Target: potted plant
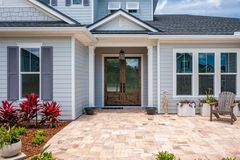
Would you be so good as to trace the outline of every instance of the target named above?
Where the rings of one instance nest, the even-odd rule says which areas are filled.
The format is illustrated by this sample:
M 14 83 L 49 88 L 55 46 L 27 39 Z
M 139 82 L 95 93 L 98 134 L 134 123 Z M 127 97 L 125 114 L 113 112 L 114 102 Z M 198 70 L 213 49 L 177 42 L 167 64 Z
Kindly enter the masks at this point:
M 22 143 L 19 137 L 21 137 L 20 136 L 15 127 L 2 127 L 4 126 L 0 127 L 0 156 L 6 158 L 15 156 L 20 153 L 21 153 Z
M 155 107 L 146 107 L 146 111 L 148 115 L 155 115 L 157 110 L 157 108 Z
M 196 110 L 195 112 L 195 108 L 196 106 L 194 101 L 185 100 L 181 100 L 177 103 L 178 109 L 178 115 L 181 116 L 195 116 Z
M 87 107 L 85 108 L 84 109 L 86 114 L 89 115 L 94 115 L 95 113 L 94 109 L 95 111 L 95 108 L 91 107 Z
M 200 112 L 201 116 L 208 116 L 206 117 L 210 116 L 210 104 L 218 101 L 212 96 L 208 94 L 210 93 L 208 92 L 206 92 L 206 98 L 201 100 L 200 101 L 200 106 L 199 104 L 200 108 Z

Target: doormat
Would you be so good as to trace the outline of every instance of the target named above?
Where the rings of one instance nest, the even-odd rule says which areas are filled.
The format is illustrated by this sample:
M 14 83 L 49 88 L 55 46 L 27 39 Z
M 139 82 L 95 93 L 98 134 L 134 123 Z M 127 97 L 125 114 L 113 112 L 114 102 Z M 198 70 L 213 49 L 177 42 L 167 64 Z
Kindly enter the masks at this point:
M 104 107 L 101 109 L 123 109 L 123 107 Z

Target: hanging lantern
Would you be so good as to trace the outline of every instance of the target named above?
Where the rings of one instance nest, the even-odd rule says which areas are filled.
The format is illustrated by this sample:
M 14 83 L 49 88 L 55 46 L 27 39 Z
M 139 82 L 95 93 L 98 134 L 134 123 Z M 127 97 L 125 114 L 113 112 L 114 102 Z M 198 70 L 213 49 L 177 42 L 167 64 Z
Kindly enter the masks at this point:
M 125 53 L 123 49 L 122 48 L 119 54 L 119 60 L 125 60 Z

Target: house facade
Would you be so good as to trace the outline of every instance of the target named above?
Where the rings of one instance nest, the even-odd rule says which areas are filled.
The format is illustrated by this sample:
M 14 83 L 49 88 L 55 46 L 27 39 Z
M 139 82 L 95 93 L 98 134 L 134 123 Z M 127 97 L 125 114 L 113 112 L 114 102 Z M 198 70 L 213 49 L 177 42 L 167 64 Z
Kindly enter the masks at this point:
M 32 92 L 37 93 L 42 101 L 56 100 L 62 107 L 62 119 L 75 119 L 80 116 L 84 107 L 105 107 L 109 106 L 116 107 L 157 107 L 160 114 L 164 111 L 161 106 L 163 91 L 168 91 L 170 113 L 177 113 L 177 101 L 185 99 L 196 100 L 205 96 L 206 92 L 216 97 L 222 91 L 233 91 L 238 99 L 240 96 L 240 19 L 216 17 L 185 15 L 159 15 L 153 14 L 157 5 L 157 0 L 50 0 L 0 0 L 0 100 L 10 100 L 18 103 L 22 101 L 27 93 Z

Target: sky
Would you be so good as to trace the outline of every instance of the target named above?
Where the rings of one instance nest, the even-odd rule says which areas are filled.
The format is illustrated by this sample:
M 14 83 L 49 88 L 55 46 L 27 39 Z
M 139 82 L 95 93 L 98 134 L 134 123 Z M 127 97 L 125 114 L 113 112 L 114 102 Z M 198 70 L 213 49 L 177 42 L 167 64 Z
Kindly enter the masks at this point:
M 159 14 L 184 14 L 203 15 L 214 16 L 227 17 L 231 17 L 240 18 L 240 0 L 159 0 L 157 10 L 156 8 L 156 13 Z

